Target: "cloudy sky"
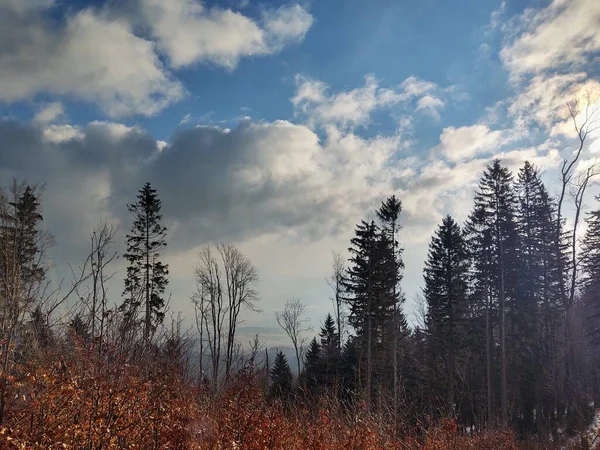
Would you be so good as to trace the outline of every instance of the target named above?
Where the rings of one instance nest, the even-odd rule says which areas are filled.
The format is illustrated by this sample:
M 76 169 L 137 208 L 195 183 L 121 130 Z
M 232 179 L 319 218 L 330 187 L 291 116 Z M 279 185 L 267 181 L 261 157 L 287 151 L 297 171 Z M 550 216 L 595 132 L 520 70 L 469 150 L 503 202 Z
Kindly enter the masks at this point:
M 329 289 L 324 279 L 330 272 L 331 250 L 346 250 L 355 224 L 370 213 L 389 195 L 396 194 L 404 203 L 402 240 L 406 269 L 403 285 L 409 317 L 414 308 L 429 238 L 445 213 L 463 221 L 470 207 L 473 188 L 485 165 L 496 155 L 515 170 L 527 159 L 542 169 L 553 193 L 557 163 L 573 149 L 565 108 L 565 101 L 599 91 L 600 83 L 600 2 L 595 0 L 459 1 L 340 0 L 293 3 L 246 0 L 201 1 L 197 0 L 0 0 L 0 183 L 6 185 L 13 178 L 46 184 L 43 201 L 46 225 L 58 241 L 52 253 L 57 272 L 84 257 L 90 232 L 103 217 L 121 226 L 120 246 L 131 223 L 126 208 L 146 180 L 158 189 L 169 234 L 166 259 L 171 268 L 172 309 L 190 313 L 189 296 L 193 290 L 192 267 L 198 247 L 214 240 L 235 243 L 259 267 L 262 314 L 246 316 L 247 330 L 275 339 L 273 312 L 292 296 L 301 297 L 316 328 L 330 308 Z M 582 164 L 593 159 L 600 145 L 593 135 Z M 117 302 L 123 284 L 118 281 L 110 291 Z

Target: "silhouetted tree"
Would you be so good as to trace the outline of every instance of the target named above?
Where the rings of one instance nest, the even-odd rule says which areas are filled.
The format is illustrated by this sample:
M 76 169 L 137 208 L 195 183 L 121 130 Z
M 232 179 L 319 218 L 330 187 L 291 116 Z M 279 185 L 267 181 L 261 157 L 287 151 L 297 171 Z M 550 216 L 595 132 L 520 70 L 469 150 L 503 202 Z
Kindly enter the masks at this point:
M 124 292 L 125 300 L 122 306 L 129 323 L 135 322 L 138 314 L 138 308 L 143 305 L 144 309 L 143 330 L 144 341 L 147 343 L 157 324 L 162 323 L 164 316 L 164 307 L 165 303 L 163 295 L 168 282 L 168 266 L 160 261 L 160 252 L 166 245 L 165 237 L 167 229 L 161 223 L 161 202 L 157 195 L 156 190 L 151 187 L 150 183 L 146 183 L 137 196 L 137 202 L 128 205 L 128 209 L 134 216 L 134 221 L 130 234 L 126 236 L 127 252 L 124 256 L 128 262 L 127 273 Z
M 442 377 L 443 382 L 436 385 L 444 387 L 441 393 L 446 395 L 446 411 L 450 416 L 454 414 L 457 362 L 457 354 L 464 344 L 465 332 L 465 319 L 467 304 L 467 295 L 469 263 L 469 257 L 461 229 L 451 216 L 446 216 L 437 230 L 431 241 L 424 271 L 425 284 L 424 293 L 428 308 L 426 322 L 431 347 L 434 351 L 436 358 L 441 358 L 445 364 L 445 370 Z
M 322 348 L 314 337 L 307 349 L 305 356 L 304 368 L 301 374 L 302 382 L 303 387 L 310 393 L 315 394 L 322 385 L 323 383 L 323 361 L 321 354 Z
M 485 304 L 486 320 L 487 358 L 487 387 L 488 421 L 493 421 L 494 417 L 493 361 L 495 344 L 494 339 L 494 319 L 497 317 L 500 376 L 500 389 L 501 423 L 506 426 L 508 422 L 508 399 L 506 341 L 507 319 L 507 310 L 513 312 L 517 294 L 518 256 L 517 257 L 518 237 L 515 220 L 516 201 L 512 176 L 508 168 L 501 165 L 499 160 L 495 160 L 487 168 L 480 180 L 475 196 L 474 208 L 469 217 L 467 227 L 470 251 L 473 257 L 475 289 L 480 301 Z
M 291 398 L 293 386 L 292 384 L 293 380 L 293 376 L 286 357 L 285 356 L 282 351 L 278 351 L 275 358 L 271 372 L 271 395 L 282 400 L 288 400 Z

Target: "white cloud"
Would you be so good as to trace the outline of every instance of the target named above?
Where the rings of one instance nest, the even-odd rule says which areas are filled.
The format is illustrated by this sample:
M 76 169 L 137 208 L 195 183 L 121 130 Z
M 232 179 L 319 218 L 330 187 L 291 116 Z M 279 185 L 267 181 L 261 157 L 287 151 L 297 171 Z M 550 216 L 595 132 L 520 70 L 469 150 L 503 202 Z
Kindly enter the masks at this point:
M 291 5 L 283 6 L 274 11 L 267 11 L 264 15 L 263 19 L 267 42 L 269 47 L 276 51 L 289 43 L 299 42 L 303 40 L 314 21 L 313 16 L 300 6 L 296 5 Z
M 429 93 L 437 89 L 437 85 L 434 83 L 422 80 L 414 76 L 411 76 L 402 82 L 400 86 L 402 90 L 407 98 L 415 97 L 419 97 Z
M 0 99 L 9 102 L 34 97 L 40 93 L 65 95 L 97 103 L 104 111 L 113 116 L 136 114 L 152 115 L 171 103 L 181 99 L 185 91 L 165 70 L 154 52 L 153 43 L 134 35 L 129 24 L 123 20 L 113 20 L 84 9 L 73 16 L 67 17 L 65 26 L 58 30 L 53 29 L 37 14 L 22 18 L 11 17 L 10 13 L 0 11 L 0 42 L 0 71 L 3 75 L 0 81 Z
M 81 139 L 85 136 L 78 128 L 68 124 L 62 125 L 50 125 L 44 128 L 42 132 L 43 138 L 48 142 L 56 144 L 61 144 L 61 143 L 76 139 Z
M 88 130 L 90 130 L 117 141 L 121 140 L 134 134 L 145 134 L 145 130 L 138 126 L 128 126 L 120 123 L 104 121 L 93 121 L 88 124 Z
M 533 123 L 537 123 L 555 134 L 572 129 L 571 125 L 563 123 L 568 119 L 569 113 L 567 103 L 573 100 L 578 100 L 582 106 L 589 100 L 595 102 L 600 94 L 600 83 L 588 77 L 586 73 L 576 72 L 567 74 L 551 74 L 534 76 L 518 95 L 514 98 L 509 107 L 509 112 L 515 119 L 515 123 L 518 128 L 525 130 Z M 557 123 L 562 124 L 560 129 L 555 127 Z
M 53 122 L 60 118 L 64 116 L 64 108 L 61 102 L 54 102 L 45 105 L 41 107 L 34 117 L 34 121 L 40 123 L 48 123 Z
M 505 144 L 508 140 L 508 133 L 498 130 L 490 130 L 486 125 L 476 124 L 477 125 L 458 127 L 448 127 L 444 128 L 440 136 L 440 144 L 434 150 L 442 155 L 449 161 L 460 161 L 470 159 L 484 153 L 492 154 L 496 152 L 498 148 Z
M 303 76 L 297 75 L 295 79 L 297 88 L 296 93 L 291 100 L 296 109 L 296 113 L 301 112 L 306 115 L 311 126 L 317 125 L 324 126 L 331 124 L 343 127 L 364 126 L 369 124 L 372 113 L 378 110 L 398 105 L 417 111 L 424 112 L 435 117 L 439 117 L 439 111 L 446 103 L 440 96 L 452 92 L 453 86 L 442 90 L 434 83 L 421 80 L 415 77 L 409 77 L 396 87 L 390 88 L 381 87 L 377 79 L 372 75 L 366 75 L 364 86 L 333 94 L 328 94 L 328 86 L 324 82 Z
M 301 108 L 305 112 L 307 111 L 308 107 L 311 103 L 320 103 L 326 101 L 326 92 L 328 88 L 327 84 L 321 81 L 312 79 L 298 74 L 295 76 L 296 88 L 296 94 L 291 100 L 293 104 L 296 108 Z
M 72 216 L 49 217 L 49 226 L 60 222 L 62 228 L 56 231 L 62 245 L 71 245 L 64 241 L 71 235 L 83 237 L 89 230 L 79 229 L 80 216 L 99 210 L 122 220 L 128 220 L 126 205 L 145 180 L 158 187 L 172 234 L 171 243 L 174 249 L 193 246 L 212 240 L 229 240 L 276 232 L 293 233 L 299 240 L 316 240 L 339 233 L 360 218 L 368 205 L 369 209 L 389 194 L 392 178 L 398 174 L 394 159 L 402 143 L 395 135 L 364 139 L 352 133 L 333 132 L 323 143 L 310 128 L 281 120 L 272 122 L 241 121 L 233 130 L 215 126 L 201 126 L 178 132 L 169 142 L 155 141 L 143 129 L 110 122 L 93 122 L 84 127 L 65 125 L 48 125 L 44 129 L 7 122 L 0 125 L 0 139 L 7 144 L 0 151 L 0 182 L 7 182 L 14 176 L 47 183 L 49 196 L 54 196 L 56 186 L 66 187 L 64 180 L 69 180 L 70 188 L 78 191 L 78 183 L 98 181 L 103 187 L 95 203 L 77 204 Z M 70 228 L 64 228 L 64 221 L 70 221 Z
M 536 147 L 515 148 L 505 151 L 491 150 L 489 155 L 447 162 L 437 159 L 431 161 L 416 171 L 416 175 L 407 182 L 402 194 L 405 216 L 404 229 L 403 233 L 411 246 L 425 244 L 429 239 L 435 227 L 444 215 L 451 214 L 460 222 L 466 218 L 473 204 L 473 194 L 478 182 L 486 167 L 492 160 L 497 158 L 515 174 L 527 160 L 543 171 L 555 169 L 560 159 L 560 154 L 550 140 Z
M 0 101 L 11 102 L 34 98 L 40 94 L 62 95 L 95 103 L 107 114 L 114 117 L 136 114 L 153 115 L 184 97 L 186 91 L 163 64 L 157 53 L 162 50 L 173 67 L 178 68 L 205 60 L 233 70 L 241 57 L 276 53 L 285 46 L 302 41 L 313 22 L 313 16 L 299 5 L 286 5 L 274 10 L 266 11 L 260 19 L 255 20 L 235 11 L 218 7 L 205 7 L 202 2 L 194 0 L 137 0 L 139 8 L 129 16 L 108 1 L 101 10 L 89 8 L 69 13 L 58 21 L 51 18 L 54 2 L 50 0 L 0 0 Z M 137 30 L 149 32 L 154 41 L 136 34 Z
M 445 102 L 441 99 L 437 97 L 430 95 L 425 95 L 418 100 L 417 105 L 417 109 L 425 112 L 437 120 L 440 120 L 441 117 L 439 111 L 441 109 L 445 106 Z
M 343 126 L 356 125 L 366 125 L 369 121 L 371 113 L 375 110 L 399 102 L 401 98 L 394 90 L 380 88 L 374 76 L 366 76 L 364 87 L 357 88 L 327 97 L 325 93 L 325 85 L 317 81 L 299 79 L 300 83 L 297 94 L 291 101 L 305 111 L 310 111 L 310 115 L 319 122 L 339 124 Z
M 548 5 L 540 9 L 528 8 L 522 15 L 515 18 L 505 27 L 506 44 L 500 52 L 500 56 L 518 92 L 508 110 L 515 120 L 515 125 L 523 131 L 530 129 L 533 125 L 539 125 L 556 135 L 566 131 L 566 127 L 556 128 L 557 122 L 564 122 L 568 112 L 565 104 L 572 99 L 580 99 L 589 93 L 593 96 L 600 94 L 600 84 L 587 72 L 595 70 L 593 67 L 600 51 L 600 30 L 597 26 L 600 20 L 600 3 L 594 0 L 554 0 Z
M 507 1 L 503 0 L 498 8 L 492 12 L 489 23 L 484 27 L 483 32 L 484 36 L 488 37 L 499 28 L 503 27 L 503 19 L 505 14 L 506 8 L 506 2 Z
M 242 57 L 275 53 L 288 44 L 301 41 L 313 23 L 313 17 L 299 5 L 283 6 L 277 10 L 265 13 L 262 24 L 238 12 L 217 7 L 206 8 L 201 1 L 193 0 L 171 0 L 167 2 L 160 0 L 140 0 L 141 12 L 160 48 L 168 57 L 171 65 L 177 68 L 204 61 L 213 63 L 233 70 Z
M 521 19 L 519 34 L 517 38 L 500 52 L 500 56 L 513 77 L 517 77 L 532 73 L 537 73 L 562 67 L 570 68 L 585 65 L 589 58 L 600 50 L 600 30 L 598 26 L 600 19 L 600 2 L 593 0 L 553 0 L 550 5 L 538 11 L 526 11 Z

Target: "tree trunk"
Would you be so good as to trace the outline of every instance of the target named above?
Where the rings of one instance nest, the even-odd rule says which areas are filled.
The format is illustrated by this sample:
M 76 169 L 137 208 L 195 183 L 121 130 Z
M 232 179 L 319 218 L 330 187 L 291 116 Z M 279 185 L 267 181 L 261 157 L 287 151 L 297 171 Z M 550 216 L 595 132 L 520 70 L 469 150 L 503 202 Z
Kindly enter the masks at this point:
M 501 358 L 501 423 L 504 428 L 508 425 L 508 405 L 507 382 L 506 344 L 505 339 L 505 305 L 504 282 L 504 271 L 501 263 L 500 285 L 501 285 L 499 302 L 500 312 L 500 327 L 499 334 Z
M 151 320 L 150 311 L 150 244 L 149 240 L 150 240 L 149 224 L 148 217 L 146 217 L 146 228 L 145 232 L 146 244 L 145 252 L 146 254 L 145 287 L 145 316 L 144 339 L 146 346 L 149 340 Z
M 493 330 L 491 320 L 491 292 L 488 292 L 488 299 L 486 311 L 486 370 L 487 392 L 487 403 L 488 425 L 493 424 L 495 420 L 494 407 L 493 382 Z

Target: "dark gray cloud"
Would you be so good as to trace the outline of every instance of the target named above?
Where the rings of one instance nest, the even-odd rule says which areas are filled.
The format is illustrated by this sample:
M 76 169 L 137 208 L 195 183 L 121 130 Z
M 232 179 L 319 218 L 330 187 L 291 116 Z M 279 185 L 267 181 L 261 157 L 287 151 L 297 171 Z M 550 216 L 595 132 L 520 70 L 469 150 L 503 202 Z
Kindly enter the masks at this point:
M 315 134 L 307 128 L 286 122 L 262 123 L 242 122 L 232 130 L 215 127 L 199 127 L 179 132 L 162 150 L 152 137 L 143 130 L 112 123 L 94 122 L 80 129 L 65 125 L 44 126 L 5 121 L 0 123 L 0 180 L 5 186 L 13 177 L 46 184 L 45 207 L 48 223 L 58 240 L 74 245 L 83 241 L 100 217 L 111 217 L 127 229 L 131 219 L 125 206 L 134 200 L 138 189 L 148 180 L 156 187 L 163 202 L 164 219 L 171 229 L 169 240 L 173 250 L 191 248 L 205 242 L 220 240 L 236 240 L 284 229 L 296 233 L 298 239 L 314 240 L 337 232 L 360 216 L 359 212 L 368 202 L 363 192 L 367 189 L 365 178 L 355 180 L 350 163 L 346 172 L 337 174 L 325 156 L 335 150 L 320 145 Z

